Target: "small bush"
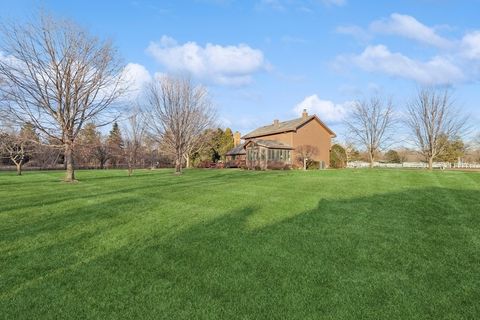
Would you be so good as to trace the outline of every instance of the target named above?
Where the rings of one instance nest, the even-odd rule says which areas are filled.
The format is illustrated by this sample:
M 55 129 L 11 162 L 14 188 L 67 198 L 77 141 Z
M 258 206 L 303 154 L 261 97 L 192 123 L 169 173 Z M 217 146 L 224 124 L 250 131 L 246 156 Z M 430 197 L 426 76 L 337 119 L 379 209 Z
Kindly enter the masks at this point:
M 307 162 L 306 166 L 307 170 L 315 170 L 320 169 L 320 163 L 319 161 L 311 160 L 307 160 Z
M 208 161 L 202 161 L 197 164 L 197 168 L 209 168 L 211 163 L 211 162 L 207 160 Z
M 269 161 L 267 167 L 267 169 L 274 170 L 281 170 L 283 169 L 285 164 L 283 162 L 275 161 Z

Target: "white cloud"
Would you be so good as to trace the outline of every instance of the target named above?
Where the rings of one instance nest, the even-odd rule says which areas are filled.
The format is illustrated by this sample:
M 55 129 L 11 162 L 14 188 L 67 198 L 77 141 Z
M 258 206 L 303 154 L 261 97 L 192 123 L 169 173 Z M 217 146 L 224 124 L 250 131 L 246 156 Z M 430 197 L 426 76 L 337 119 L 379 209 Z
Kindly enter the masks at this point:
M 339 55 L 333 65 L 339 72 L 352 65 L 359 67 L 364 70 L 371 72 L 377 72 L 389 75 L 413 80 L 422 85 L 445 85 L 478 80 L 480 76 L 480 30 L 475 30 L 465 33 L 462 38 L 454 38 L 448 39 L 439 35 L 438 30 L 452 30 L 451 26 L 441 25 L 431 27 L 424 25 L 412 16 L 395 13 L 386 18 L 372 22 L 367 29 L 356 26 L 340 26 L 336 28 L 337 33 L 350 35 L 362 42 L 368 43 L 376 34 L 384 34 L 404 37 L 422 44 L 431 45 L 436 52 L 428 58 L 420 58 L 407 55 L 401 52 L 392 52 L 384 45 L 368 45 L 362 53 L 354 55 Z
M 379 72 L 394 76 L 410 79 L 425 85 L 434 85 L 451 84 L 465 80 L 465 76 L 463 72 L 460 68 L 445 57 L 436 56 L 425 62 L 412 59 L 400 53 L 392 53 L 385 45 L 378 45 L 374 46 L 368 46 L 361 54 L 348 57 L 340 57 L 341 63 L 350 62 L 363 69 L 370 72 Z
M 394 13 L 387 19 L 375 21 L 370 25 L 370 30 L 377 33 L 390 34 L 402 36 L 419 42 L 441 48 L 448 48 L 452 46 L 452 42 L 438 35 L 434 29 L 423 24 L 411 16 Z
M 462 55 L 468 59 L 473 59 L 471 60 L 480 59 L 480 31 L 474 31 L 469 33 L 468 33 L 462 38 L 461 45 Z
M 125 67 L 123 71 L 123 78 L 128 88 L 127 96 L 131 99 L 135 99 L 141 92 L 141 91 L 145 85 L 152 80 L 152 77 L 147 69 L 143 65 L 135 63 L 128 63 Z
M 310 114 L 315 114 L 322 120 L 326 122 L 339 122 L 343 120 L 348 113 L 350 108 L 353 104 L 353 102 L 346 102 L 342 104 L 336 104 L 329 100 L 321 100 L 317 94 L 313 94 L 304 98 L 305 99 L 294 107 L 293 112 L 299 116 L 305 108 Z
M 263 70 L 267 70 L 269 66 L 265 59 L 262 51 L 251 47 L 245 44 L 229 46 L 224 46 L 208 43 L 203 47 L 194 42 L 189 42 L 182 44 L 177 43 L 177 41 L 167 36 L 163 36 L 159 42 L 151 42 L 146 51 L 150 54 L 169 71 L 174 72 L 186 72 L 197 78 L 218 84 L 227 85 L 244 85 L 252 82 L 252 75 Z

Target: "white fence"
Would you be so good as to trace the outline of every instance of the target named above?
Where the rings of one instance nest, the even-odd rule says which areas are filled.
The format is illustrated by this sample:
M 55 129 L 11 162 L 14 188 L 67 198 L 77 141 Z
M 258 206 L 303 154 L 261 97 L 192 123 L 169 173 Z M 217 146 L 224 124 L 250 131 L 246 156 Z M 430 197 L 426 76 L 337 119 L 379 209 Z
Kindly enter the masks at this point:
M 422 162 L 415 162 L 393 163 L 386 163 L 374 162 L 373 166 L 377 168 L 428 168 L 428 163 Z M 433 162 L 433 168 L 444 169 L 448 169 L 452 168 L 459 169 L 480 169 L 480 163 L 456 163 L 452 164 L 447 162 Z M 370 163 L 361 161 L 355 161 L 347 163 L 347 168 L 366 168 L 370 167 Z

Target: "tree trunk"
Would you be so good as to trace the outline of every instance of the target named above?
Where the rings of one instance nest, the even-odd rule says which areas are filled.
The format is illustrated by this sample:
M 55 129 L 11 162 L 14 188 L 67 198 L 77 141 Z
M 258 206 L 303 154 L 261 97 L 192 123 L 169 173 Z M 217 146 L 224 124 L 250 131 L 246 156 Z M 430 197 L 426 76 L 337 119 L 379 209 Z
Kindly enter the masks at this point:
M 428 169 L 431 170 L 433 169 L 433 157 L 429 157 L 428 162 Z
M 304 157 L 303 162 L 303 169 L 306 170 L 307 170 L 307 159 L 308 158 Z
M 133 168 L 132 165 L 129 164 L 128 169 L 128 176 L 130 177 L 131 176 L 133 172 Z
M 73 148 L 71 143 L 66 143 L 65 146 L 65 160 L 66 173 L 64 181 L 67 182 L 74 182 L 75 180 L 74 165 Z
M 182 156 L 177 155 L 175 162 L 175 174 L 181 174 L 182 172 Z
M 17 175 L 20 176 L 22 175 L 22 162 L 18 162 L 20 163 L 16 163 L 16 167 Z
M 374 164 L 374 157 L 372 153 L 369 153 L 369 158 L 370 162 L 369 167 L 372 168 L 373 168 Z

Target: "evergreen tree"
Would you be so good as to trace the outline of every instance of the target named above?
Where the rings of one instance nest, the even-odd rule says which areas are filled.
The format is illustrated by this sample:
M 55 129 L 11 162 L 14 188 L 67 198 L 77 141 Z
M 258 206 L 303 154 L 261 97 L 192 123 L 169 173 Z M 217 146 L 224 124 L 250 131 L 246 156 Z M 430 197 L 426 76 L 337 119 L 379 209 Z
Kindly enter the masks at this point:
M 230 128 L 226 128 L 221 137 L 220 145 L 219 148 L 219 152 L 223 160 L 225 161 L 225 154 L 234 147 L 234 140 L 232 131 Z
M 401 163 L 401 161 L 400 156 L 398 152 L 394 150 L 390 150 L 386 153 L 385 154 L 385 160 L 389 163 Z
M 442 147 L 442 151 L 435 159 L 435 161 L 447 162 L 452 163 L 457 162 L 459 158 L 463 157 L 465 154 L 465 145 L 461 138 L 455 137 L 452 139 L 448 139 L 444 134 L 439 138 L 439 142 Z
M 114 122 L 108 138 L 107 140 L 108 152 L 110 156 L 110 162 L 112 167 L 116 168 L 120 163 L 123 156 L 124 143 L 123 140 L 118 123 Z

